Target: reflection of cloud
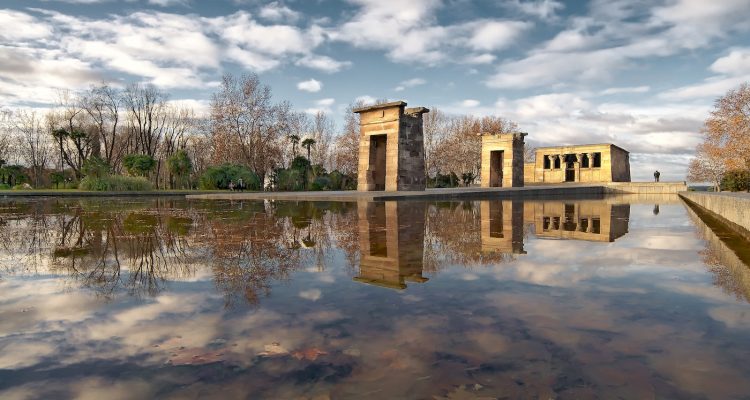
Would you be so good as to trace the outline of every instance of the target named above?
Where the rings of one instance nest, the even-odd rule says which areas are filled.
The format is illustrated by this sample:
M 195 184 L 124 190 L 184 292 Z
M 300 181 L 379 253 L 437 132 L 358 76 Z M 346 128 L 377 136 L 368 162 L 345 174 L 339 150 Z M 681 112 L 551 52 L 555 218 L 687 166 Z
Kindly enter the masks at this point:
M 322 295 L 322 292 L 318 289 L 309 289 L 311 290 L 306 290 L 299 292 L 299 297 L 309 300 L 314 301 L 316 301 L 320 299 Z
M 725 305 L 712 308 L 708 312 L 709 316 L 714 319 L 723 323 L 731 328 L 742 328 L 746 329 L 750 328 L 750 312 L 744 307 L 736 305 Z
M 14 340 L 13 342 L 0 347 L 0 369 L 12 369 L 28 367 L 37 363 L 43 358 L 52 355 L 56 352 L 56 347 L 49 343 Z

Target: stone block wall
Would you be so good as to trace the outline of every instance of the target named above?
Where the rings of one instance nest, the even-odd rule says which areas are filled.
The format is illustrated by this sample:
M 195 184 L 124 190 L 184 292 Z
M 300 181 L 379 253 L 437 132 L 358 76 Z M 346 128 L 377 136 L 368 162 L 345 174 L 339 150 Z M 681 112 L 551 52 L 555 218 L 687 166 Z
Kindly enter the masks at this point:
M 523 155 L 524 139 L 525 133 L 511 133 L 513 134 L 482 135 L 481 168 L 481 187 L 523 187 L 524 183 L 524 168 Z M 502 152 L 500 163 L 498 164 L 497 156 L 492 155 L 496 152 Z M 502 184 L 500 184 L 500 173 L 502 176 Z
M 358 172 L 358 191 L 384 190 L 388 191 L 411 190 L 424 190 L 426 185 L 422 114 L 430 111 L 422 107 L 405 109 L 406 103 L 401 101 L 359 108 L 353 111 L 360 114 L 360 138 Z M 384 137 L 386 147 L 384 155 L 371 147 L 382 142 Z M 379 137 L 373 141 L 373 137 Z

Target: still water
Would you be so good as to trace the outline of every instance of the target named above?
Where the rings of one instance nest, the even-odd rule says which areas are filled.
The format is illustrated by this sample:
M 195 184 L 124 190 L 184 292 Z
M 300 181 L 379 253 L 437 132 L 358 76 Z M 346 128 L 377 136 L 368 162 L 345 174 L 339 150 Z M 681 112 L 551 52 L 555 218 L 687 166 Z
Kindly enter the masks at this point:
M 750 277 L 746 256 L 675 197 L 623 197 L 590 200 L 344 203 L 192 201 L 169 199 L 134 199 L 0 200 L 0 398 L 77 398 L 114 400 L 127 398 L 376 399 L 521 399 L 668 398 L 745 399 L 750 397 Z

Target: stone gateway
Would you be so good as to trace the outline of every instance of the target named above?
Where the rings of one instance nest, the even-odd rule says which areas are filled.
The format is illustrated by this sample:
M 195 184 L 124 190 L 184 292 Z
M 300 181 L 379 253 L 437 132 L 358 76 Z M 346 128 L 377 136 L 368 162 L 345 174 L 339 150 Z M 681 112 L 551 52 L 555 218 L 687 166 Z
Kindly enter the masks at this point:
M 429 112 L 426 107 L 406 108 L 407 103 L 402 101 L 387 103 L 363 107 L 352 110 L 360 115 L 360 133 L 358 175 L 358 191 L 425 191 L 426 183 L 422 114 Z

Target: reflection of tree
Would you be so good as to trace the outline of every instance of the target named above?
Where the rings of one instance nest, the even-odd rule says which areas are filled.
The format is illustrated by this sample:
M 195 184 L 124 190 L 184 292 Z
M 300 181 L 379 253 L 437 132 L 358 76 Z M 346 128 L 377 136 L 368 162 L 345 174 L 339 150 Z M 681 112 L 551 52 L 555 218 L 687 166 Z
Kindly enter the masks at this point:
M 425 254 L 424 267 L 426 271 L 438 271 L 451 265 L 462 265 L 469 266 L 503 262 L 513 259 L 515 255 L 499 252 L 482 252 L 481 217 L 478 202 L 464 201 L 454 201 L 452 202 L 435 202 L 428 208 L 425 238 Z
M 290 273 L 298 268 L 300 259 L 300 250 L 286 241 L 285 219 L 275 217 L 273 213 L 259 207 L 257 203 L 248 203 L 249 207 L 242 211 L 243 218 L 212 218 L 207 221 L 207 228 L 209 232 L 207 245 L 210 249 L 212 260 L 212 269 L 216 286 L 225 294 L 226 305 L 232 305 L 236 296 L 240 294 L 251 304 L 258 303 L 260 296 L 269 294 L 272 281 L 286 279 Z
M 150 207 L 139 211 L 91 209 L 78 208 L 61 222 L 59 237 L 54 249 L 52 260 L 52 268 L 69 274 L 85 286 L 93 288 L 105 296 L 112 296 L 117 289 L 126 289 L 132 294 L 142 294 L 155 295 L 161 291 L 165 282 L 193 274 L 185 232 L 192 224 L 192 218 L 171 216 L 165 209 L 165 201 L 155 201 Z
M 693 206 L 688 203 L 686 208 L 697 229 L 697 235 L 706 242 L 706 248 L 700 252 L 702 259 L 714 277 L 714 284 L 722 288 L 724 292 L 735 295 L 739 299 L 750 302 L 750 249 L 746 240 L 725 225 L 715 217 L 698 208 Z

